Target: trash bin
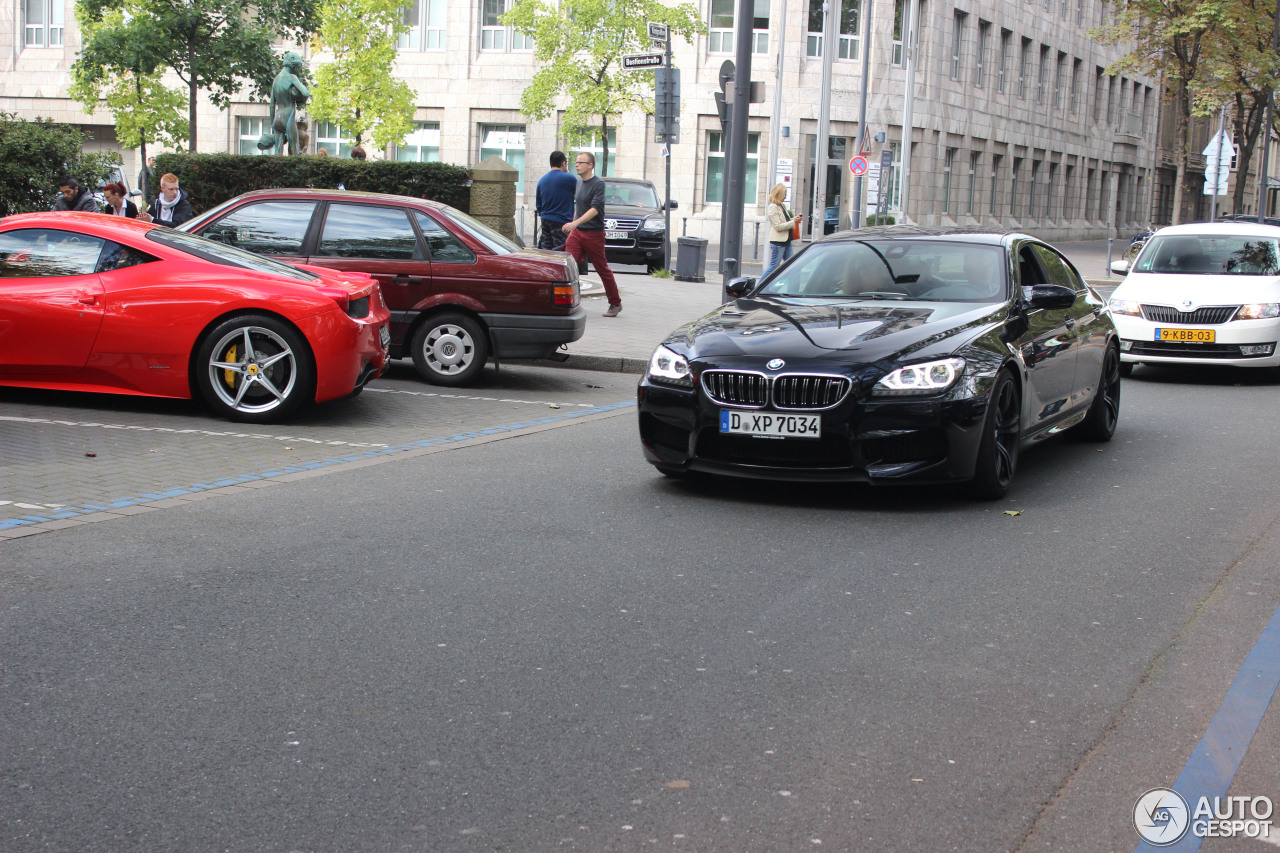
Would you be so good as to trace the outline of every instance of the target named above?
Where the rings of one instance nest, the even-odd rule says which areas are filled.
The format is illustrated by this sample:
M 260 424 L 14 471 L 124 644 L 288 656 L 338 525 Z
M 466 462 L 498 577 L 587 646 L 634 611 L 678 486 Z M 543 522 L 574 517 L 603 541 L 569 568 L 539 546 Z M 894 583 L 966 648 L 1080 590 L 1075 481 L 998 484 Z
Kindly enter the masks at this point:
M 678 255 L 674 279 L 683 281 L 701 282 L 705 281 L 704 271 L 706 263 L 708 240 L 701 238 L 682 236 L 678 238 Z

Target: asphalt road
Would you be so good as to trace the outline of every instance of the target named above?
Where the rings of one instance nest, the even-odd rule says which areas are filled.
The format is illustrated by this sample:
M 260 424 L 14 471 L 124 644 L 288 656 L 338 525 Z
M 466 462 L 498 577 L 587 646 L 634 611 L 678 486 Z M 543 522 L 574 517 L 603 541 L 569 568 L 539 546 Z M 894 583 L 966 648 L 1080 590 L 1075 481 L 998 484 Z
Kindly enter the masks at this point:
M 602 383 L 575 372 L 521 381 L 567 383 L 556 404 L 583 403 L 585 415 L 528 426 L 497 393 L 490 402 L 431 398 L 422 415 L 446 419 L 460 405 L 468 439 L 335 464 L 229 495 L 0 542 L 0 851 L 91 850 L 472 851 L 1133 850 L 1133 801 L 1176 777 L 1280 600 L 1274 383 L 1225 370 L 1178 373 L 1140 369 L 1124 385 L 1121 428 L 1108 446 L 1056 441 L 1026 454 L 1012 495 L 996 504 L 973 503 L 946 492 L 719 482 L 679 484 L 655 475 L 639 456 L 632 408 L 610 408 L 633 378 Z M 1276 795 L 1280 738 L 1271 714 L 1254 740 L 1231 793 Z M 76 424 L 104 419 L 54 396 L 7 396 L 6 412 L 32 419 L 46 406 Z M 353 428 L 341 434 L 406 447 L 415 437 Z M 178 404 L 147 413 L 152 423 L 182 422 L 193 413 Z M 332 428 L 325 412 L 291 428 L 304 438 Z M 1262 842 L 1206 842 L 1204 850 L 1266 850 Z M 138 457 L 155 435 L 138 432 Z

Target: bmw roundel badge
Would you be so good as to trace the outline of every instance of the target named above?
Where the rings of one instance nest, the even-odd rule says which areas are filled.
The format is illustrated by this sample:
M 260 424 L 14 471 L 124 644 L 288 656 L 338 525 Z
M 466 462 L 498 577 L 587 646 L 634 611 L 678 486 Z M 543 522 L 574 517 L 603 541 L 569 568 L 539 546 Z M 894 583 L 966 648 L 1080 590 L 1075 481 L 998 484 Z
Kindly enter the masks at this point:
M 778 370 L 785 366 L 785 361 L 780 358 L 776 358 L 769 361 L 766 366 L 771 370 Z

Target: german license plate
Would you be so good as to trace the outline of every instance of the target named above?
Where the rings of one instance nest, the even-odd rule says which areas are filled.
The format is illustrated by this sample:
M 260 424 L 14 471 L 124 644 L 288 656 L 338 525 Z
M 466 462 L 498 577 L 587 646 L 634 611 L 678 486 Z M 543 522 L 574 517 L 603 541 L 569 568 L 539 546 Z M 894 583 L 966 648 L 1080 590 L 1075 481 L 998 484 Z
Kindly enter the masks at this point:
M 1211 329 L 1156 328 L 1156 341 L 1163 341 L 1201 343 L 1215 343 L 1215 330 Z
M 390 341 L 390 334 L 388 325 L 384 324 L 380 326 L 380 340 L 382 348 L 388 348 Z
M 821 428 L 821 415 L 796 415 L 773 412 L 747 412 L 728 410 L 721 410 L 720 432 L 724 434 L 733 434 L 772 438 L 820 438 Z
M 606 231 L 605 236 L 607 240 L 624 240 L 629 239 L 629 233 L 622 231 Z

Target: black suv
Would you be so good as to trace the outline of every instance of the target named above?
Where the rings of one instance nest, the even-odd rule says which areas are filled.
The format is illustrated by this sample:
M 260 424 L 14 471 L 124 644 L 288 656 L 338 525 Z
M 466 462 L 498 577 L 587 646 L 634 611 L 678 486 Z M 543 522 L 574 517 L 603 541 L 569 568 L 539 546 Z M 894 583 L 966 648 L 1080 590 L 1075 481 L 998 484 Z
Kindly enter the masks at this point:
M 604 178 L 606 189 L 604 221 L 607 260 L 612 264 L 626 264 L 645 265 L 651 273 L 664 266 L 665 221 L 664 206 L 653 183 L 647 180 L 618 178 Z M 673 201 L 670 206 L 674 210 L 678 205 Z

